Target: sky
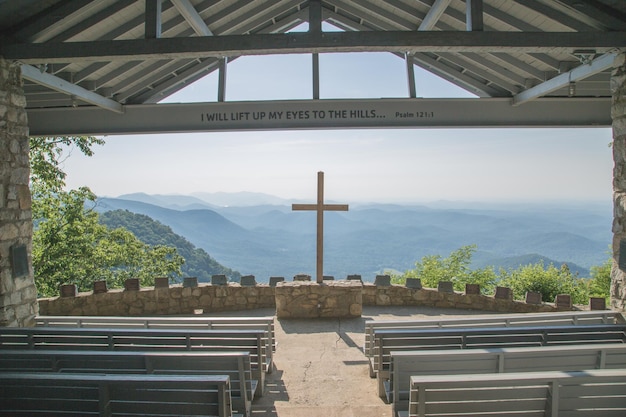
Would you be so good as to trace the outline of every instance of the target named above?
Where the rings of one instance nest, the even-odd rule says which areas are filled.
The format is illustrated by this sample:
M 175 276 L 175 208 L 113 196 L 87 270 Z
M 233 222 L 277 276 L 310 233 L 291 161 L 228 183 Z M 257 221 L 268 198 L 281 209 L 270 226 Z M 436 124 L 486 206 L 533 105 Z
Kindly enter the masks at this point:
M 423 202 L 443 200 L 480 202 L 561 201 L 611 202 L 613 165 L 610 128 L 545 129 L 374 129 L 191 133 L 187 134 L 159 134 L 105 137 L 106 144 L 95 148 L 95 155 L 87 158 L 74 149 L 64 163 L 68 189 L 87 185 L 99 196 L 113 197 L 134 192 L 187 195 L 197 192 L 259 192 L 290 199 L 315 199 L 317 171 L 325 171 L 325 199 L 344 203 L 365 202 Z M 408 97 L 404 60 L 387 53 L 361 53 L 357 54 L 322 54 L 320 58 L 321 98 L 361 98 Z M 309 99 L 311 95 L 311 55 L 241 57 L 228 64 L 226 101 Z M 417 97 L 474 97 L 467 92 L 416 66 Z M 169 97 L 163 102 L 215 102 L 217 98 L 217 76 L 216 72 Z

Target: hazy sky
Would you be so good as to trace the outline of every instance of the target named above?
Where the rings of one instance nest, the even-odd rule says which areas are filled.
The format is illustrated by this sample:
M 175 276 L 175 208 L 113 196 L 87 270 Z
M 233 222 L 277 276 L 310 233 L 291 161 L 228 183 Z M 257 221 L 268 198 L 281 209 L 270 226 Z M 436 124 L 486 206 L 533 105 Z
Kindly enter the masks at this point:
M 250 132 L 107 136 L 105 146 L 96 148 L 94 157 L 84 157 L 76 150 L 65 162 L 69 188 L 88 185 L 98 196 L 114 196 L 135 192 L 155 194 L 189 194 L 195 192 L 262 192 L 286 198 L 315 199 L 316 171 L 325 171 L 327 199 L 343 202 L 431 201 L 440 199 L 481 201 L 492 200 L 611 200 L 612 180 L 611 129 L 392 129 Z M 404 61 L 386 52 L 361 54 L 325 54 L 321 56 L 321 98 L 359 98 L 408 97 Z M 311 98 L 311 59 L 309 55 L 242 57 L 228 64 L 227 101 Z M 427 72 L 416 69 L 417 97 L 473 97 L 466 92 Z M 212 74 L 167 99 L 166 102 L 214 102 L 217 95 L 217 74 Z

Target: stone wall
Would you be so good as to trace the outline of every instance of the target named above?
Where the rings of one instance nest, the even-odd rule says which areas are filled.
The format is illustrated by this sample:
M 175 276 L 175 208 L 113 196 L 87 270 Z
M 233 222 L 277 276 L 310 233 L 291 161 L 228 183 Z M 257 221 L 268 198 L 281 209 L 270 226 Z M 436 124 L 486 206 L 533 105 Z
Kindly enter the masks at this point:
M 348 318 L 361 317 L 363 304 L 362 299 L 363 293 L 361 281 L 329 281 L 322 284 L 315 282 L 279 282 L 275 289 L 276 299 L 276 318 Z
M 29 136 L 25 98 L 23 93 L 20 69 L 19 65 L 13 65 L 0 58 L 0 326 L 34 326 L 34 316 L 38 313 L 37 300 L 37 293 L 34 282 L 31 257 L 32 245 L 32 226 L 31 199 L 29 187 Z
M 613 178 L 614 203 L 613 244 L 613 254 L 614 262 L 612 270 L 611 301 L 613 307 L 622 311 L 626 310 L 626 272 L 623 265 L 626 265 L 626 259 L 619 259 L 622 251 L 626 257 L 626 54 L 622 53 L 615 59 L 611 82 L 611 90 L 613 95 L 612 114 L 614 171 Z
M 447 292 L 426 288 L 417 289 L 407 288 L 399 285 L 385 286 L 376 286 L 372 284 L 363 284 L 363 305 L 370 306 L 421 306 L 443 308 L 468 309 L 482 311 L 491 311 L 505 313 L 548 312 L 557 310 L 556 306 L 551 303 L 532 304 L 520 301 L 515 301 L 509 298 L 499 298 L 478 294 L 468 294 L 456 292 Z
M 127 316 L 193 314 L 198 310 L 207 313 L 214 313 L 277 307 L 276 299 L 286 313 L 280 317 L 290 317 L 289 313 L 295 309 L 308 305 L 317 312 L 313 317 L 322 317 L 317 311 L 325 311 L 325 317 L 359 316 L 358 299 L 365 306 L 419 306 L 466 309 L 506 313 L 545 312 L 561 310 L 570 310 L 572 306 L 549 303 L 513 301 L 507 288 L 502 288 L 493 296 L 445 291 L 427 288 L 415 289 L 399 285 L 379 286 L 371 284 L 337 282 L 333 284 L 321 285 L 314 283 L 290 283 L 276 287 L 265 284 L 247 286 L 231 283 L 224 285 L 202 284 L 196 287 L 183 287 L 179 285 L 161 288 L 143 288 L 138 291 L 128 290 L 112 290 L 97 294 L 91 292 L 81 293 L 74 297 L 57 297 L 38 300 L 41 315 L 93 315 L 97 316 L 116 315 Z M 331 299 L 325 291 L 330 292 L 330 286 L 338 291 L 336 297 L 346 297 L 335 305 L 332 300 L 323 305 L 312 301 L 320 298 Z M 294 288 L 301 284 L 300 298 L 280 299 L 285 295 L 280 288 Z M 361 294 L 353 294 L 356 287 Z M 580 305 L 574 309 L 588 308 Z M 346 313 L 345 307 L 352 311 Z M 351 297 L 357 295 L 353 302 Z M 345 294 L 341 293 L 344 287 Z
M 45 315 L 79 315 L 106 316 L 115 315 L 124 316 L 193 314 L 198 310 L 205 312 L 214 312 L 235 311 L 275 307 L 274 288 L 264 285 L 259 285 L 252 287 L 243 287 L 237 284 L 227 285 L 202 285 L 195 287 L 185 287 L 178 285 L 162 288 L 143 288 L 138 291 L 126 290 L 111 290 L 107 292 L 96 294 L 90 293 L 81 293 L 74 297 L 58 297 L 39 300 L 40 314 Z

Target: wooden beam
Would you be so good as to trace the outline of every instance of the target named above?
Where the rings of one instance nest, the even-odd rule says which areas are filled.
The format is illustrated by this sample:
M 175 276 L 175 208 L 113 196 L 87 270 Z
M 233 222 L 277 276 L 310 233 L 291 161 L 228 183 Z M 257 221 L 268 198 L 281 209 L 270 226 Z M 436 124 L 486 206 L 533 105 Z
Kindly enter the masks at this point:
M 429 31 L 433 29 L 448 6 L 452 0 L 436 0 L 431 7 L 418 28 L 418 31 Z
M 124 105 L 125 114 L 117 114 L 95 107 L 27 109 L 31 135 L 98 135 L 188 132 L 273 130 L 317 129 L 414 128 L 555 127 L 610 127 L 611 123 L 611 98 L 540 98 L 522 106 L 512 107 L 511 98 L 463 99 L 403 99 L 335 100 L 311 100 L 135 105 Z
M 161 28 L 162 0 L 145 0 L 145 39 L 156 39 L 161 37 Z
M 89 90 L 85 89 L 46 72 L 41 72 L 39 69 L 29 65 L 21 65 L 22 77 L 33 82 L 75 98 L 82 101 L 92 104 L 101 108 L 122 114 L 125 111 L 123 105 L 118 102 L 102 96 Z
M 467 31 L 484 31 L 483 14 L 483 0 L 466 0 L 466 23 Z
M 546 52 L 554 53 L 559 52 L 571 53 L 576 49 L 595 49 L 600 53 L 626 44 L 626 32 L 488 32 L 372 31 L 368 32 L 329 32 L 321 34 L 301 33 L 246 35 L 233 35 L 214 37 L 196 37 L 52 43 L 22 44 L 5 44 L 0 47 L 0 55 L 6 59 L 15 60 L 30 64 L 132 60 L 145 59 L 174 59 L 253 55 L 340 52 L 511 52 L 519 53 Z
M 512 105 L 517 106 L 546 95 L 553 91 L 557 90 L 566 86 L 571 82 L 576 82 L 582 80 L 612 67 L 616 55 L 609 53 L 595 59 L 588 64 L 578 66 L 570 71 L 561 74 L 549 80 L 528 89 L 514 96 L 512 100 Z
M 189 0 L 171 0 L 172 3 L 187 22 L 199 36 L 213 36 L 213 34 L 197 11 L 194 7 Z

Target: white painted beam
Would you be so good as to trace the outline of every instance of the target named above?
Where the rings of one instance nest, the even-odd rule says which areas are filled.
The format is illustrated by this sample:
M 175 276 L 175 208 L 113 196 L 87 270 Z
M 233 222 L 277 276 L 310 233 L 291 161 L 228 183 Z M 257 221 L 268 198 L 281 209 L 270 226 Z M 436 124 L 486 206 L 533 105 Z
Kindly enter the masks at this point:
M 37 68 L 29 65 L 21 65 L 22 77 L 31 81 L 67 95 L 75 97 L 80 100 L 94 105 L 107 110 L 122 114 L 124 113 L 124 106 L 118 102 L 100 95 L 76 85 L 50 74 L 41 71 Z
M 512 105 L 517 106 L 541 97 L 566 86 L 571 82 L 576 82 L 582 80 L 612 67 L 616 54 L 609 53 L 595 59 L 588 64 L 581 65 L 573 69 L 515 95 L 512 100 Z
M 398 99 L 258 101 L 250 102 L 126 105 L 124 114 L 115 114 L 92 106 L 88 107 L 48 109 L 27 109 L 31 135 L 99 135 L 186 132 L 320 129 L 409 128 L 560 127 L 606 127 L 611 125 L 611 98 L 539 99 L 522 106 L 514 107 L 510 105 L 510 98 L 464 99 L 405 99 Z
M 433 29 L 448 6 L 451 2 L 451 0 L 436 0 L 431 7 L 418 28 L 418 31 L 429 31 Z
M 213 36 L 213 34 L 197 11 L 194 7 L 189 0 L 171 0 L 172 3 L 179 12 L 184 18 L 187 22 L 199 36 Z

